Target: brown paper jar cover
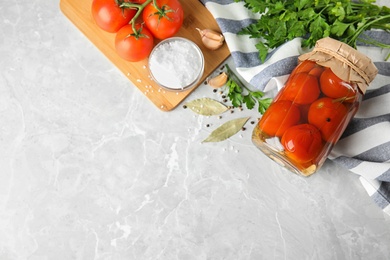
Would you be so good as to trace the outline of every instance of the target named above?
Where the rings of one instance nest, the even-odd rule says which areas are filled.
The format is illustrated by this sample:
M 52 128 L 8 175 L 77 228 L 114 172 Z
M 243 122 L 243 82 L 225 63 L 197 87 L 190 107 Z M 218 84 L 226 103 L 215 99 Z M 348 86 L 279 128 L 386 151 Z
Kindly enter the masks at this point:
M 329 67 L 338 77 L 344 81 L 352 83 L 356 83 L 364 95 L 368 86 L 374 79 L 378 72 L 378 70 L 370 58 L 360 52 L 352 47 L 340 41 L 328 37 L 317 41 L 315 46 L 311 52 L 298 56 L 299 61 L 309 60 L 317 62 L 316 63 L 325 67 Z

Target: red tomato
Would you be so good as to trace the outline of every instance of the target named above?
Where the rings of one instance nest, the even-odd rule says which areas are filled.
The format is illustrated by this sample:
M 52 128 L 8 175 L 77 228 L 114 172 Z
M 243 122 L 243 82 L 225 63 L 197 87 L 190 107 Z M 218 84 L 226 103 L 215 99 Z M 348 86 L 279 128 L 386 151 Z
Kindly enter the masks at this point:
M 119 7 L 115 0 L 93 0 L 91 10 L 92 8 L 92 14 L 93 18 L 98 26 L 102 29 L 108 32 L 113 33 L 117 32 L 120 28 L 129 23 L 129 22 L 134 16 L 137 10 L 133 9 L 123 9 Z
M 136 36 L 131 25 L 130 24 L 122 27 L 117 33 L 115 39 L 115 48 L 119 56 L 124 59 L 133 62 L 142 60 L 148 57 L 152 50 L 154 42 L 153 36 L 147 28 L 143 27 L 140 35 Z M 138 29 L 142 26 L 138 24 L 136 26 L 136 30 L 140 30 Z
M 302 124 L 293 126 L 286 130 L 286 131 L 282 137 L 281 142 L 285 149 L 286 156 L 296 162 L 301 163 L 305 163 L 310 161 L 314 159 L 318 156 L 322 149 L 323 145 L 320 131 L 314 126 L 310 124 Z
M 309 109 L 308 118 L 308 122 L 313 125 L 317 127 L 320 131 L 323 139 L 328 142 L 335 143 L 340 137 L 345 127 L 343 124 L 343 122 L 347 116 L 348 110 L 345 105 L 340 102 L 335 102 L 333 99 L 326 97 L 319 99 L 312 104 Z
M 311 75 L 319 77 L 324 69 L 325 68 L 319 65 L 315 62 L 310 60 L 306 60 L 298 64 L 298 65 L 293 71 L 291 74 L 291 76 L 301 73 L 307 73 Z
M 297 106 L 293 105 L 292 101 L 283 100 L 272 103 L 266 111 L 259 122 L 259 128 L 264 132 L 270 136 L 277 136 L 281 137 L 286 130 L 288 128 L 298 123 L 300 119 L 300 111 Z
M 304 105 L 298 105 L 298 107 L 301 113 L 301 117 L 300 122 L 303 123 L 307 123 L 308 121 L 308 112 L 311 104 L 306 104 Z
M 310 104 L 318 98 L 320 94 L 320 90 L 317 77 L 310 75 L 307 73 L 299 73 L 293 75 L 289 78 L 277 99 L 280 100 L 289 100 L 295 103 L 300 104 Z
M 326 68 L 324 72 L 322 74 L 320 78 L 320 86 L 321 90 L 326 96 L 337 99 L 341 98 L 345 100 L 342 101 L 350 101 L 350 102 L 354 101 L 356 96 L 356 92 L 349 83 L 345 82 L 339 78 L 334 74 L 330 68 Z
M 309 75 L 312 75 L 318 77 L 316 78 L 320 78 L 321 75 L 324 70 L 324 67 L 318 66 L 315 67 L 309 71 Z
M 316 66 L 316 63 L 314 61 L 306 60 L 298 64 L 296 68 L 292 71 L 291 75 L 292 75 L 304 72 L 308 73 L 311 70 Z
M 149 4 L 144 8 L 143 13 L 143 19 L 146 25 L 153 34 L 155 38 L 161 39 L 165 39 L 174 36 L 178 32 L 182 25 L 184 17 L 184 14 L 182 6 L 178 0 L 157 0 L 157 5 L 162 11 L 162 12 L 154 7 L 153 2 Z

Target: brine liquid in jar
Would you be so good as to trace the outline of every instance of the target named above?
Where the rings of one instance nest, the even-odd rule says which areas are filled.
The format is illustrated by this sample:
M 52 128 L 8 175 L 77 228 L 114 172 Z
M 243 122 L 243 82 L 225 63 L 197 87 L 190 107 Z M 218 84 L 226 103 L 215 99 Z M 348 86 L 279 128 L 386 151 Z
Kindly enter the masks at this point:
M 288 79 L 260 120 L 253 132 L 252 137 L 253 143 L 268 156 L 283 166 L 296 173 L 306 176 L 313 174 L 321 167 L 334 146 L 338 141 L 349 123 L 357 111 L 368 86 L 376 76 L 378 71 L 371 59 L 350 46 L 334 39 L 328 37 L 317 41 L 313 50 L 298 57 L 300 63 L 291 73 Z
M 252 140 L 257 147 L 278 163 L 294 172 L 307 176 L 313 174 L 324 162 L 334 145 L 339 139 L 350 121 L 357 111 L 362 100 L 363 94 L 356 84 L 341 80 L 330 68 L 322 66 L 311 60 L 304 60 L 291 73 L 287 81 L 264 114 L 253 132 Z
M 253 143 L 268 156 L 293 172 L 306 176 L 313 174 L 321 167 L 334 146 L 338 141 L 349 123 L 357 111 L 368 86 L 377 75 L 378 71 L 371 59 L 350 46 L 334 39 L 328 37 L 317 41 L 313 51 L 298 56 L 299 64 L 291 73 L 288 79 L 260 120 L 253 132 L 252 137 Z

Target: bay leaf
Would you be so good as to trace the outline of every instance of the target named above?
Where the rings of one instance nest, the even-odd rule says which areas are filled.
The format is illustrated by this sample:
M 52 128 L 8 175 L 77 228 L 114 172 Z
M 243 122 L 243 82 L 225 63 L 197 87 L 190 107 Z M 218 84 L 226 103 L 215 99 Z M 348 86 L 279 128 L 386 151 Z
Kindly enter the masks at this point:
M 227 111 L 229 108 L 220 102 L 210 98 L 200 98 L 195 100 L 194 100 L 187 103 L 185 105 L 194 112 L 198 114 L 207 116 L 218 115 L 223 113 Z
M 241 130 L 250 117 L 246 117 L 244 118 L 239 118 L 228 121 L 216 129 L 204 140 L 201 142 L 219 142 L 227 139 L 235 134 Z

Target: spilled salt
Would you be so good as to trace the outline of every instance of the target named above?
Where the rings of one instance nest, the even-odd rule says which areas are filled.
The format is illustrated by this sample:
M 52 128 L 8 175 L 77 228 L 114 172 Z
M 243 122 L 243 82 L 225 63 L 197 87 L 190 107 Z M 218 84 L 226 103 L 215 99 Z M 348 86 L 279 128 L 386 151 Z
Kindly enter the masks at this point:
M 171 89 L 182 89 L 196 82 L 203 71 L 203 59 L 200 52 L 194 44 L 185 40 L 174 40 L 165 42 L 164 42 L 157 46 L 149 58 L 149 68 L 155 80 L 161 85 Z

